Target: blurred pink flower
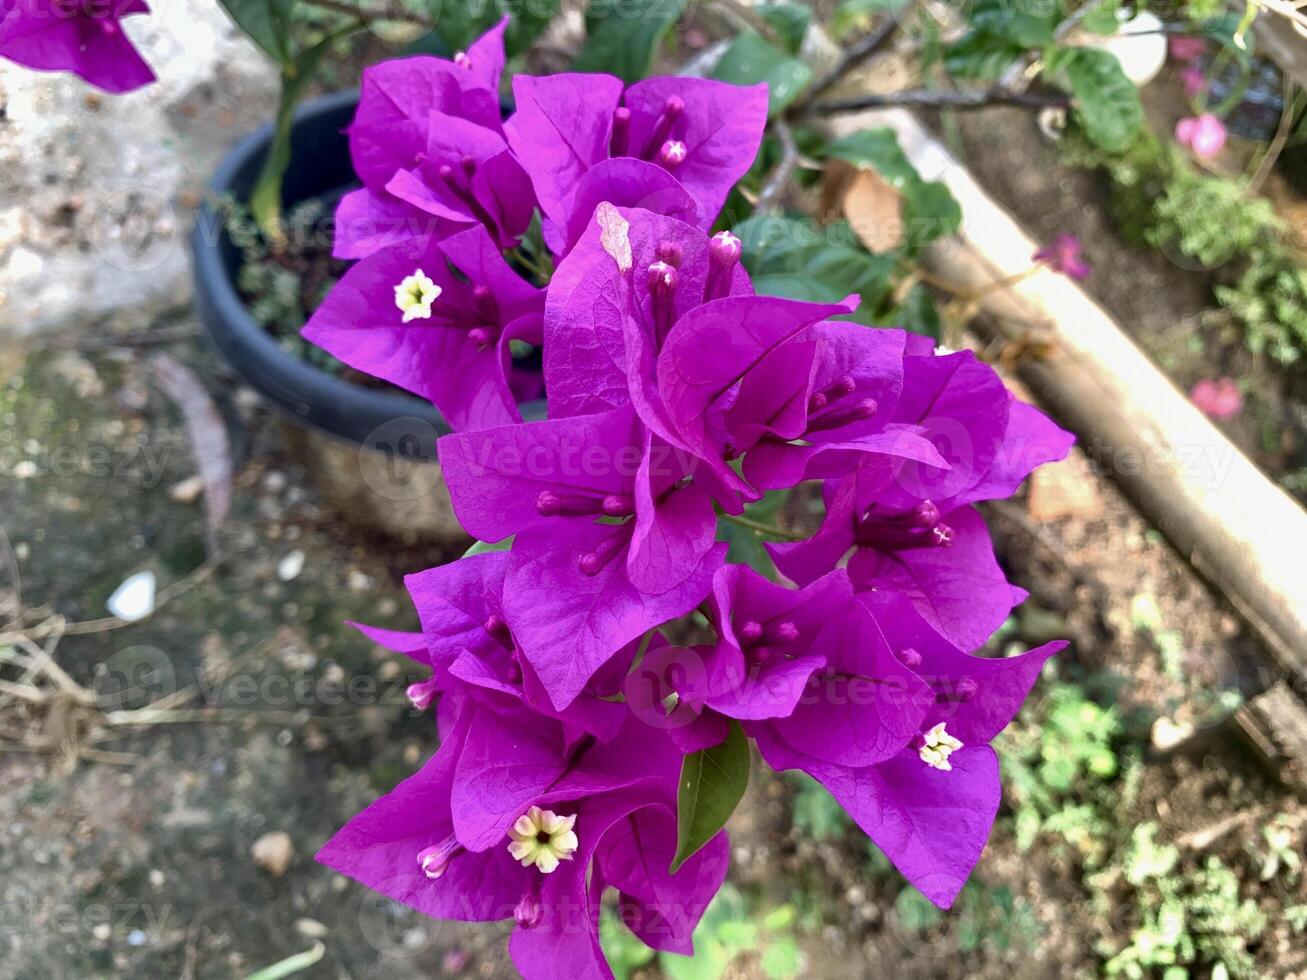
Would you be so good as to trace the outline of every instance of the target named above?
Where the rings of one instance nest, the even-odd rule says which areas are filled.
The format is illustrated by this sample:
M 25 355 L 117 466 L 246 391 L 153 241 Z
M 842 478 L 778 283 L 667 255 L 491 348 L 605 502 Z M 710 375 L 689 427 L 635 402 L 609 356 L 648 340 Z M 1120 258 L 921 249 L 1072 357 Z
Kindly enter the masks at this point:
M 1236 382 L 1227 376 L 1218 378 L 1200 380 L 1191 389 L 1190 396 L 1193 403 L 1208 417 L 1218 420 L 1226 420 L 1237 416 L 1243 408 L 1243 399 Z
M 1180 71 L 1180 77 L 1186 96 L 1192 99 L 1201 93 L 1206 87 L 1206 78 L 1202 70 L 1196 65 L 1190 64 Z
M 1033 261 L 1043 263 L 1054 271 L 1065 275 L 1074 280 L 1084 280 L 1089 276 L 1092 270 L 1090 266 L 1084 262 L 1081 254 L 1082 248 L 1080 241 L 1074 234 L 1059 233 L 1047 244 L 1034 254 Z
M 1206 40 L 1200 37 L 1190 36 L 1171 36 L 1168 42 L 1168 52 L 1170 57 L 1175 60 L 1185 62 L 1192 62 L 1203 54 L 1206 48 Z
M 1181 119 L 1176 125 L 1175 138 L 1182 145 L 1188 147 L 1199 159 L 1208 160 L 1219 154 L 1225 145 L 1227 138 L 1227 130 L 1220 118 L 1210 113 L 1205 113 L 1199 116 Z

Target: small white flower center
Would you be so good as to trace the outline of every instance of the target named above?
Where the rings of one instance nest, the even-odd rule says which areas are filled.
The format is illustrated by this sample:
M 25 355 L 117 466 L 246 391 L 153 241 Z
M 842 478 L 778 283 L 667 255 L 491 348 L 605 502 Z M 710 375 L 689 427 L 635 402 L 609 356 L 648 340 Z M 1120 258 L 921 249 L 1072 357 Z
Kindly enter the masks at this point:
M 949 758 L 954 751 L 963 748 L 963 743 L 947 732 L 945 723 L 939 723 L 923 735 L 923 743 L 919 750 L 919 756 L 924 763 L 933 768 L 943 771 L 951 771 L 952 767 Z
M 396 307 L 404 313 L 403 322 L 408 323 L 415 319 L 429 319 L 432 315 L 432 306 L 444 290 L 419 268 L 395 287 Z
M 935 347 L 934 354 L 937 357 L 947 356 L 956 352 L 953 349 L 946 345 L 941 344 Z
M 574 830 L 577 815 L 563 816 L 533 805 L 525 814 L 518 818 L 509 832 L 510 841 L 508 848 L 511 855 L 524 867 L 535 866 L 542 874 L 549 874 L 556 870 L 562 860 L 571 860 L 580 844 Z

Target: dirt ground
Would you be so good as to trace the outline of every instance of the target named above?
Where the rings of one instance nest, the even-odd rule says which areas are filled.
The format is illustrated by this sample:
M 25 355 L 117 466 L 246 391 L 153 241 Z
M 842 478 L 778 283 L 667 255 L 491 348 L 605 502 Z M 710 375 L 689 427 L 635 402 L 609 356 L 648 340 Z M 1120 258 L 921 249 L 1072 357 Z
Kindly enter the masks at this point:
M 350 815 L 417 767 L 436 746 L 430 724 L 403 701 L 407 665 L 375 649 L 342 624 L 348 619 L 409 626 L 401 574 L 453 557 L 457 549 L 402 547 L 364 532 L 325 508 L 308 472 L 283 451 L 276 422 L 189 336 L 166 347 L 206 379 L 232 435 L 236 470 L 233 510 L 219 537 L 226 560 L 136 626 L 62 637 L 55 657 L 76 681 L 97 692 L 100 711 L 136 708 L 194 685 L 198 691 L 171 721 L 119 731 L 79 760 L 67 739 L 48 752 L 0 751 L 0 978 L 98 977 L 240 978 L 322 941 L 327 955 L 306 977 L 508 976 L 500 927 L 471 928 L 425 921 L 314 864 L 310 855 Z M 1214 733 L 1178 753 L 1153 753 L 1129 815 L 1180 833 L 1210 827 L 1246 809 L 1294 812 L 1298 804 L 1260 772 L 1214 712 L 1214 692 L 1264 687 L 1257 651 L 1236 620 L 1109 486 L 1093 478 L 1094 498 L 1082 515 L 1038 523 L 1019 499 L 990 511 L 997 541 L 1015 580 L 1033 592 L 1006 639 L 1033 642 L 1064 634 L 1075 641 L 1062 669 L 1115 689 L 1134 743 L 1145 747 L 1156 715 Z M 163 586 L 191 581 L 205 559 L 203 509 L 179 491 L 196 467 L 177 409 L 150 379 L 151 344 L 9 352 L 0 376 L 0 513 L 16 558 L 30 624 L 58 614 L 75 623 L 101 618 L 107 596 L 130 574 L 152 569 Z M 799 902 L 805 977 L 1094 975 L 1101 937 L 1130 933 L 1128 905 L 1113 924 L 1087 912 L 1088 894 L 1076 865 L 1055 849 L 1018 850 L 1006 815 L 976 875 L 986 896 L 1001 894 L 1020 916 L 980 941 L 958 939 L 992 927 L 973 909 L 908 929 L 896 903 L 902 879 L 869 861 L 865 837 L 846 829 L 820 840 L 793 826 L 793 784 L 759 769 L 745 806 L 735 819 L 732 881 L 757 903 Z M 1141 593 L 1154 597 L 1161 621 L 1182 635 L 1183 672 L 1164 670 L 1154 644 L 1136 628 L 1134 604 Z M 285 832 L 294 846 L 284 869 L 261 867 L 250 854 L 256 840 Z M 1285 932 L 1286 955 L 1265 947 L 1271 976 L 1303 968 Z M 1243 827 L 1217 841 L 1237 856 L 1254 828 Z M 25 722 L 44 735 L 58 730 L 50 716 L 29 712 Z M 755 959 L 745 955 L 730 975 L 763 976 Z M 1272 912 L 1296 899 L 1268 893 L 1260 898 Z M 184 314 L 168 325 L 185 335 L 197 328 Z M 122 691 L 122 677 L 144 678 L 143 690 Z M 0 721 L 23 710 L 5 702 Z
M 1078 235 L 1093 272 L 1084 286 L 1184 392 L 1201 379 L 1228 376 L 1238 380 L 1247 406 L 1238 417 L 1218 423 L 1235 444 L 1274 477 L 1307 465 L 1307 378 L 1300 366 L 1284 367 L 1246 350 L 1240 328 L 1217 313 L 1212 284 L 1236 273 L 1236 267 L 1202 270 L 1177 250 L 1166 251 L 1129 245 L 1121 236 L 1108 206 L 1109 192 L 1106 175 L 1065 165 L 1056 146 L 1043 136 L 1029 111 L 1002 108 L 958 116 L 953 148 L 990 193 L 1016 216 L 1035 238 L 1045 241 L 1064 231 Z M 1149 123 L 1158 133 L 1167 134 L 1187 109 L 1173 65 L 1142 92 Z M 1282 177 L 1273 174 L 1266 190 L 1291 228 L 1304 228 L 1307 205 Z M 1249 155 L 1253 144 L 1233 137 L 1230 156 L 1239 159 Z

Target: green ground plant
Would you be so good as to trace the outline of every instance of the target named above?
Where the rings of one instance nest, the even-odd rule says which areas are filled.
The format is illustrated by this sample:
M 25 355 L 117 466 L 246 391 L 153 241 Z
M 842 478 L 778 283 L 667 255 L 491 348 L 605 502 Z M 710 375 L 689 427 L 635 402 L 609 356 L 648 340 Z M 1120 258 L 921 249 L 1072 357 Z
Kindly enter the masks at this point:
M 1248 348 L 1285 365 L 1296 364 L 1307 352 L 1307 266 L 1286 242 L 1284 225 L 1267 199 L 1250 192 L 1245 181 L 1200 170 L 1177 149 L 1150 132 L 1143 132 L 1122 151 L 1114 154 L 1082 138 L 1070 137 L 1064 143 L 1067 163 L 1105 171 L 1110 181 L 1110 207 L 1122 236 L 1132 244 L 1157 248 L 1206 269 L 1217 270 L 1225 280 L 1214 285 L 1215 300 L 1242 327 Z
M 746 957 L 754 958 L 767 980 L 789 980 L 800 975 L 803 968 L 803 956 L 794 933 L 799 914 L 793 905 L 785 904 L 768 909 L 759 908 L 729 883 L 722 888 L 705 913 L 694 934 L 695 956 L 689 957 L 668 953 L 655 953 L 621 925 L 616 912 L 605 909 L 601 918 L 601 942 L 616 980 L 627 980 L 635 970 L 657 963 L 662 973 L 672 980 L 718 980 L 735 964 Z

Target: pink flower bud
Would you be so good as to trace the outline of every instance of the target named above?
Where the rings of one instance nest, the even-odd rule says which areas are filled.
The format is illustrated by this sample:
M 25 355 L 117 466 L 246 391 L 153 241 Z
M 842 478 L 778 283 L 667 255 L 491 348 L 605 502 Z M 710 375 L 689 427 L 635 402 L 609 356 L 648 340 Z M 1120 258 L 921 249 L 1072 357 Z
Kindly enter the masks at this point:
M 1211 159 L 1218 155 L 1224 147 L 1227 139 L 1227 130 L 1220 118 L 1210 113 L 1205 113 L 1199 116 L 1181 119 L 1176 125 L 1175 136 L 1178 143 L 1190 149 L 1197 158 L 1204 160 Z

